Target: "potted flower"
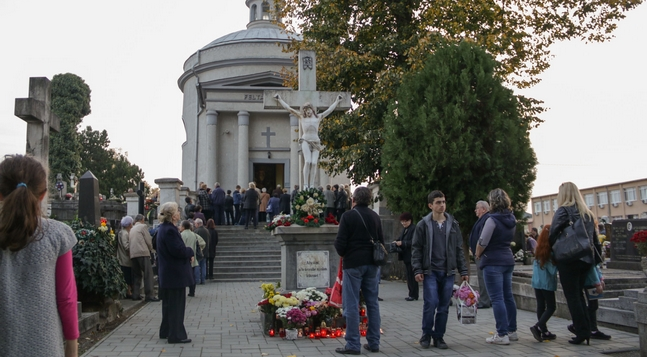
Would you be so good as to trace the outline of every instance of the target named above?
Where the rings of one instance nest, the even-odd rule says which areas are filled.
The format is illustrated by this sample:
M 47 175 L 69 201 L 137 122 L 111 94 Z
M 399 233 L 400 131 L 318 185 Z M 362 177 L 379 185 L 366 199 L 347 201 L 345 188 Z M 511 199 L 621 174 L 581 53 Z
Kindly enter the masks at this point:
M 263 292 L 263 298 L 257 305 L 261 314 L 261 325 L 263 329 L 263 334 L 270 334 L 270 331 L 274 331 L 276 327 L 276 313 L 277 307 L 275 304 L 275 296 L 281 296 L 277 291 L 280 287 L 280 281 L 275 284 L 271 283 L 265 283 L 261 285 Z
M 286 339 L 291 340 L 295 340 L 298 336 L 298 332 L 297 328 L 304 326 L 307 320 L 307 316 L 299 307 L 293 307 L 287 310 L 283 319 L 283 324 L 286 329 Z

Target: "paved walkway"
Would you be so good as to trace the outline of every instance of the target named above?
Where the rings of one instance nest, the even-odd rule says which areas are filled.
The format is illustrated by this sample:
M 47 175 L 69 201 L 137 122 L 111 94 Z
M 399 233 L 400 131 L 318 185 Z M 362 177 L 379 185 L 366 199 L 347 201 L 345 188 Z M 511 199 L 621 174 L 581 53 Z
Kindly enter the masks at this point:
M 234 357 L 279 356 L 288 357 L 341 356 L 334 352 L 335 348 L 344 346 L 344 338 L 315 340 L 305 339 L 289 341 L 276 337 L 265 337 L 260 331 L 260 317 L 255 305 L 263 295 L 258 283 L 208 283 L 197 286 L 196 298 L 187 298 L 185 325 L 192 343 L 185 345 L 172 345 L 158 338 L 158 330 L 161 320 L 161 303 L 149 303 L 83 356 L 184 356 L 213 356 Z M 566 342 L 573 336 L 567 331 L 568 320 L 553 317 L 548 323 L 549 329 L 559 337 L 555 341 L 539 343 L 530 335 L 529 328 L 537 321 L 534 312 L 518 310 L 519 341 L 507 346 L 496 346 L 487 344 L 483 341 L 495 330 L 492 309 L 479 310 L 477 325 L 462 325 L 458 323 L 454 306 L 450 308 L 450 315 L 445 340 L 449 346 L 449 350 L 440 350 L 432 347 L 426 350 L 419 347 L 418 340 L 421 334 L 421 321 L 422 301 L 404 302 L 407 288 L 405 283 L 383 281 L 380 287 L 380 296 L 385 300 L 380 303 L 383 333 L 379 353 L 372 353 L 362 350 L 363 354 L 379 356 L 463 356 L 478 357 L 501 356 L 603 356 L 602 351 L 624 350 L 639 347 L 638 335 L 604 328 L 603 331 L 614 336 L 610 341 L 591 340 L 591 345 L 572 345 Z

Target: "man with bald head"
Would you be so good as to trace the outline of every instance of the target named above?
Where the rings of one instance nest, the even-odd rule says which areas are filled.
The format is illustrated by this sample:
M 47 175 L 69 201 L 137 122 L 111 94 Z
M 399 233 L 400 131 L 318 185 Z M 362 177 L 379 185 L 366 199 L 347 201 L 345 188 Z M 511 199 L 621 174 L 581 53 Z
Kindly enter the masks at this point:
M 475 254 L 476 246 L 481 234 L 485 222 L 489 216 L 489 206 L 488 202 L 481 200 L 476 203 L 475 213 L 478 218 L 477 222 L 474 225 L 470 234 L 470 248 L 473 254 Z M 478 309 L 491 308 L 491 303 L 490 298 L 487 292 L 483 276 L 483 271 L 476 266 L 478 281 L 478 290 L 480 297 L 477 307 Z

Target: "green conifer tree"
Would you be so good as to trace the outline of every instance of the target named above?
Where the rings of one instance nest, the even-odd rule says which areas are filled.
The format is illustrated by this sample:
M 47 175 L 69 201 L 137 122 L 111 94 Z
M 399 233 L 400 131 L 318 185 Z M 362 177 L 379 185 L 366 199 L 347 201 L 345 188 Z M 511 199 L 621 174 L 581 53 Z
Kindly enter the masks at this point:
M 390 209 L 396 212 L 410 211 L 417 219 L 428 213 L 427 194 L 434 189 L 442 190 L 447 198 L 447 210 L 468 227 L 475 221 L 474 206 L 477 200 L 485 200 L 490 189 L 503 188 L 511 197 L 516 215 L 520 217 L 529 199 L 535 175 L 536 158 L 529 139 L 530 122 L 520 115 L 517 101 L 512 91 L 503 85 L 501 77 L 495 74 L 498 63 L 481 48 L 464 41 L 457 45 L 445 45 L 429 57 L 420 71 L 405 76 L 386 115 L 382 158 L 383 174 L 380 187 Z

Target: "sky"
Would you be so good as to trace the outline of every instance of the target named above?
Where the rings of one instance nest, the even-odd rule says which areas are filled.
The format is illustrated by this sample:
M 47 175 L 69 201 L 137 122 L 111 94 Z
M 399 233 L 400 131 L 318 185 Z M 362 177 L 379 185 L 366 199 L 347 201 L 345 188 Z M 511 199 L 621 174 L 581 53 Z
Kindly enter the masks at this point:
M 27 98 L 29 77 L 51 77 L 60 73 L 73 73 L 83 78 L 90 87 L 92 113 L 84 118 L 82 127 L 90 126 L 95 130 L 107 130 L 113 148 L 126 152 L 130 161 L 142 168 L 149 183 L 164 177 L 181 177 L 181 145 L 186 139 L 182 121 L 183 95 L 177 84 L 185 61 L 196 51 L 217 38 L 245 28 L 248 21 L 248 10 L 244 0 L 187 0 L 183 1 L 151 0 L 98 2 L 83 0 L 24 0 L 20 1 L 0 0 L 0 46 L 4 53 L 0 62 L 0 155 L 25 152 L 26 123 L 13 115 L 15 98 Z M 527 90 L 516 92 L 544 101 L 549 110 L 540 116 L 545 122 L 531 132 L 531 142 L 538 158 L 537 175 L 532 196 L 556 193 L 561 182 L 571 181 L 584 188 L 647 177 L 647 170 L 640 144 L 647 132 L 647 118 L 643 109 L 647 100 L 647 67 L 644 63 L 647 52 L 647 6 L 642 4 L 619 23 L 613 40 L 604 43 L 564 42 L 553 45 L 551 67 L 541 75 L 541 83 Z

